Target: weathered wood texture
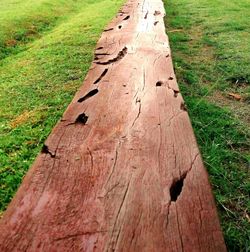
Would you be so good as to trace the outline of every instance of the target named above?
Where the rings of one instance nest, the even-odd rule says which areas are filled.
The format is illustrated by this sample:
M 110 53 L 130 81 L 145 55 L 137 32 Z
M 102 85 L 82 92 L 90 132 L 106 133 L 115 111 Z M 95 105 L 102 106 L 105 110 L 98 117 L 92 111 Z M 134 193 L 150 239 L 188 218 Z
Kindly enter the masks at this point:
M 95 58 L 83 85 L 48 138 L 43 149 L 25 178 L 20 188 L 1 221 L 0 244 L 0 251 L 189 251 L 226 251 L 207 174 L 204 168 L 185 106 L 178 88 L 172 65 L 169 45 L 163 21 L 164 9 L 162 0 L 129 0 L 104 32 L 97 45 Z

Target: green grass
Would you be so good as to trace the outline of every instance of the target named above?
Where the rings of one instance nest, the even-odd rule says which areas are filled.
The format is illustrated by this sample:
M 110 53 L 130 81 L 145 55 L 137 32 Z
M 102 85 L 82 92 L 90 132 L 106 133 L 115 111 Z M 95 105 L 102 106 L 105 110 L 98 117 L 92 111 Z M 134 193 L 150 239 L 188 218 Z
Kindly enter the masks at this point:
M 166 24 L 171 46 L 176 74 L 182 93 L 187 104 L 194 129 L 213 188 L 228 251 L 250 251 L 250 180 L 249 171 L 250 167 L 249 140 L 250 107 L 249 103 L 250 91 L 249 85 L 250 79 L 250 36 L 248 12 L 250 8 L 250 0 L 234 0 L 230 1 L 224 0 L 166 0 Z M 227 97 L 230 92 L 241 95 L 242 101 L 231 100 Z
M 105 26 L 117 12 L 123 1 L 119 0 L 86 0 L 82 1 L 66 0 L 40 0 L 20 1 L 0 0 L 0 16 L 2 21 L 0 28 L 0 46 L 1 50 L 0 71 L 0 164 L 0 211 L 4 210 L 16 191 L 23 177 L 39 152 L 42 144 L 70 102 L 85 76 L 91 63 L 96 42 Z M 16 38 L 17 34 L 21 34 L 21 38 L 10 51 L 4 41 Z M 31 39 L 26 31 L 33 25 L 37 27 L 37 32 Z
M 13 55 L 25 50 L 29 47 L 29 42 L 33 41 L 41 37 L 44 32 L 49 31 L 58 24 L 68 19 L 71 15 L 75 15 L 83 7 L 85 7 L 89 4 L 96 2 L 93 0 L 76 1 L 72 0 L 36 0 L 38 1 L 30 0 L 24 0 L 20 1 L 12 0 L 0 0 L 0 59 Z

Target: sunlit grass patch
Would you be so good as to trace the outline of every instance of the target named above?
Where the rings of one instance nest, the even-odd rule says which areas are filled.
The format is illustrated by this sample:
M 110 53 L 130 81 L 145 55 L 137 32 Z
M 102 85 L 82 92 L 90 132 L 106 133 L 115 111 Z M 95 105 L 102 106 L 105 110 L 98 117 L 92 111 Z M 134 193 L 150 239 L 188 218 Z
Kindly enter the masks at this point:
M 249 199 L 250 191 L 250 177 L 249 173 L 250 155 L 250 141 L 249 137 L 250 111 L 249 101 L 250 91 L 249 83 L 250 79 L 250 40 L 248 11 L 250 7 L 250 2 L 246 0 L 240 1 L 217 0 L 213 1 L 205 0 L 198 1 L 194 0 L 183 0 L 173 1 L 166 1 L 166 24 L 173 56 L 175 70 L 182 93 L 189 109 L 189 113 L 204 160 L 205 165 L 209 173 L 214 192 L 227 245 L 229 251 L 248 251 L 250 247 L 250 203 Z M 240 98 L 235 100 L 230 93 Z

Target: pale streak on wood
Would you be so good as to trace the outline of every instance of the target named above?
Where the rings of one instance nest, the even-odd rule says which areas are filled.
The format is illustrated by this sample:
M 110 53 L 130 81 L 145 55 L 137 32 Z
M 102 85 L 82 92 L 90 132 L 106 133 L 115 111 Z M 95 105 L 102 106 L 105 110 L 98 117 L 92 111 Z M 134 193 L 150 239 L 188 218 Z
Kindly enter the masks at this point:
M 0 251 L 189 251 L 226 251 L 207 174 L 204 168 L 187 112 L 176 81 L 171 59 L 171 54 L 163 20 L 165 14 L 162 0 L 129 0 L 103 33 L 98 43 L 95 58 L 84 83 L 45 143 L 43 150 L 28 173 L 1 221 L 0 240 Z M 172 187 L 177 183 L 179 188 Z

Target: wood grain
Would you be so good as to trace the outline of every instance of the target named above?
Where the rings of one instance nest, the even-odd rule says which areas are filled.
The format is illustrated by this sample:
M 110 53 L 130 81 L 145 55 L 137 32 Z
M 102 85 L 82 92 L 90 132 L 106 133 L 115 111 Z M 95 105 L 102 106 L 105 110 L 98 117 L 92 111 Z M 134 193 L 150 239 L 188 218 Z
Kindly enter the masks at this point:
M 162 0 L 128 0 L 119 13 L 104 31 L 97 45 L 94 60 L 84 83 L 60 120 L 53 130 L 2 219 L 0 226 L 0 251 L 222 251 L 226 250 L 207 174 L 203 165 L 184 102 L 178 88 L 172 64 L 171 54 L 163 20 L 165 14 Z

